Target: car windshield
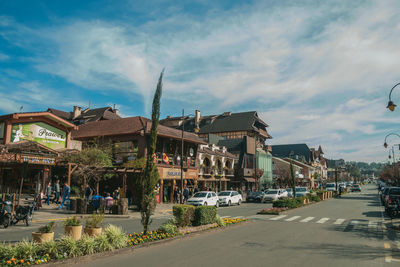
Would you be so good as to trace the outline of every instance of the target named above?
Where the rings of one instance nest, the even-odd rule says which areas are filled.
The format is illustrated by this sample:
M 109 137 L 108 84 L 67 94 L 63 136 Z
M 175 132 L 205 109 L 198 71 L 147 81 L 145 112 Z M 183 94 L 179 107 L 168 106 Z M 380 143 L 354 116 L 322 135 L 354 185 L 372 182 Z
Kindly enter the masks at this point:
M 298 187 L 300 188 L 296 188 L 297 192 L 305 192 L 308 190 L 304 187 Z
M 218 196 L 230 196 L 230 193 L 232 192 L 222 192 L 218 193 Z
M 335 184 L 327 184 L 326 187 L 335 187 Z
M 278 191 L 276 190 L 271 190 L 266 193 L 267 194 L 277 194 Z
M 193 197 L 195 198 L 199 198 L 206 197 L 207 193 L 196 193 L 196 195 L 195 193 Z

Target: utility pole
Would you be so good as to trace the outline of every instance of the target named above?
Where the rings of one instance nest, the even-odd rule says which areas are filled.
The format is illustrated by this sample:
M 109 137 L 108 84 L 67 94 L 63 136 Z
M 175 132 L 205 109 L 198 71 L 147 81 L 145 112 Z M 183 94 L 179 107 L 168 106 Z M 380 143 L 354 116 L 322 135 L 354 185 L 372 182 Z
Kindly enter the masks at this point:
M 335 186 L 337 192 L 338 190 L 338 172 L 336 162 L 335 160 Z
M 184 109 L 182 109 L 182 125 L 181 142 L 181 162 L 180 166 L 181 178 L 181 190 L 180 199 L 180 203 L 183 204 L 183 189 L 184 191 L 183 184 L 183 162 L 184 144 Z

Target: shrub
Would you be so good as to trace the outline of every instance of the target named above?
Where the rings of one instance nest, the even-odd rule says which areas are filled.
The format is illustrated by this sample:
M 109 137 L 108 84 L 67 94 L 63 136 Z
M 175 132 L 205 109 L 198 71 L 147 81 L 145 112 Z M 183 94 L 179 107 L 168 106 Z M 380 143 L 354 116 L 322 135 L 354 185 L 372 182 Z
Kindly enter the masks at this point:
M 0 243 L 0 261 L 2 260 L 6 260 L 11 259 L 11 258 L 16 256 L 16 252 L 14 248 L 8 244 L 4 243 Z
M 214 206 L 200 206 L 195 208 L 194 225 L 198 226 L 201 225 L 211 224 L 216 222 L 217 208 Z
M 54 240 L 50 240 L 52 241 L 45 242 L 39 245 L 39 250 L 38 254 L 43 255 L 48 254 L 52 257 L 50 258 L 59 258 L 59 254 L 60 252 L 58 244 Z
M 177 224 L 177 226 L 182 227 L 188 226 L 192 225 L 192 223 L 194 219 L 195 207 L 191 205 L 174 205 L 173 208 L 173 214 L 176 220 Z
M 127 237 L 125 233 L 123 231 L 121 227 L 118 227 L 113 225 L 109 225 L 104 231 L 104 236 L 105 234 L 112 248 L 117 248 L 117 249 L 125 247 L 127 242 Z
M 74 216 L 70 218 L 67 218 L 64 223 L 65 226 L 80 226 L 81 224 L 81 220 L 76 217 L 78 216 Z
M 77 241 L 73 240 L 71 236 L 67 235 L 68 236 L 64 236 L 58 241 L 57 242 L 58 250 L 62 252 L 66 257 L 76 257 L 81 255 L 81 252 L 77 244 Z
M 217 222 L 218 226 L 222 227 L 226 225 L 225 224 L 224 222 L 218 214 L 216 216 L 216 224 Z
M 321 201 L 320 197 L 317 195 L 311 195 L 310 198 L 310 200 L 314 202 L 318 202 Z
M 178 233 L 178 232 L 177 228 L 175 224 L 170 222 L 170 221 L 167 222 L 161 225 L 159 229 L 162 231 L 171 235 L 177 235 Z
M 108 251 L 113 249 L 113 248 L 108 239 L 106 235 L 105 234 L 101 234 L 103 235 L 100 235 L 95 238 L 96 250 L 98 252 Z
M 288 198 L 280 199 L 276 201 L 273 202 L 273 207 L 284 208 L 282 207 L 292 208 L 296 208 L 302 205 L 303 205 L 303 197 L 297 197 L 295 198 Z
M 86 218 L 85 224 L 86 228 L 100 228 L 102 223 L 104 219 L 104 214 L 98 214 L 94 213 L 89 217 L 91 218 Z
M 15 246 L 15 257 L 20 259 L 29 258 L 34 258 L 36 257 L 39 250 L 39 246 L 35 243 L 30 241 L 24 240 L 22 242 L 18 242 Z
M 38 231 L 41 233 L 49 233 L 53 232 L 55 226 L 55 222 L 53 222 L 55 221 L 51 222 L 48 224 L 44 226 L 39 227 Z
M 95 238 L 91 237 L 87 235 L 84 235 L 82 238 L 77 241 L 78 248 L 79 248 L 83 255 L 87 255 L 92 254 L 96 252 L 96 245 Z

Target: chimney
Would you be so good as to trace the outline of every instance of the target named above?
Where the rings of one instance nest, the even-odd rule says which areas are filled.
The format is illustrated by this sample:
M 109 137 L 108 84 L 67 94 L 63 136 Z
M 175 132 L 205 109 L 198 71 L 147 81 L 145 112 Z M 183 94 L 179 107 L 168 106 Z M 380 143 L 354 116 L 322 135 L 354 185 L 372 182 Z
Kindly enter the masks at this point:
M 73 109 L 73 119 L 74 119 L 81 115 L 81 109 L 82 111 L 81 107 L 77 106 L 74 106 Z
M 198 130 L 199 128 L 199 127 L 201 116 L 200 110 L 195 110 L 195 125 Z

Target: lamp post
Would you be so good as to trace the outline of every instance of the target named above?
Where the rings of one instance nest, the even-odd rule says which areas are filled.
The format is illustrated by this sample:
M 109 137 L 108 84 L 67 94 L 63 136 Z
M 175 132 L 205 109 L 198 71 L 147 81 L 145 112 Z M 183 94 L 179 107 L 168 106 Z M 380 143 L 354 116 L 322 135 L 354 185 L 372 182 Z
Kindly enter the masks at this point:
M 386 148 L 388 147 L 387 140 L 388 137 L 392 135 L 395 135 L 400 138 L 400 135 L 396 133 L 388 133 L 390 134 L 386 135 L 383 146 Z
M 390 91 L 389 96 L 389 101 L 387 107 L 390 111 L 394 111 L 394 110 L 397 105 L 395 104 L 394 103 L 391 99 L 391 96 L 392 92 L 396 86 L 397 87 L 399 84 L 400 86 L 400 83 L 396 83 L 398 84 L 394 85 Z

